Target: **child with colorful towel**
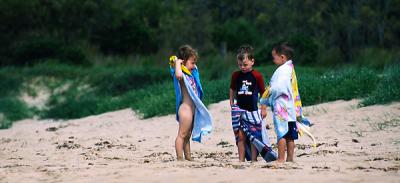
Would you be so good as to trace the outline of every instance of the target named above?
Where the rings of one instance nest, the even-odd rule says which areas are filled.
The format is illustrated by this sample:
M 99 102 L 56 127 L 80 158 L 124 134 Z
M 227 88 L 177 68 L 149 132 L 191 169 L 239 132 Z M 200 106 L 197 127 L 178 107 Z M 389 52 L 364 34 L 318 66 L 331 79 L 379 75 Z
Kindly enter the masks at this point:
M 302 120 L 296 118 L 301 118 L 301 105 L 300 94 L 299 96 L 297 81 L 292 60 L 293 53 L 293 49 L 284 43 L 274 47 L 272 51 L 273 62 L 279 66 L 273 74 L 269 84 L 261 99 L 260 103 L 270 106 L 273 113 L 273 120 L 278 142 L 278 162 L 285 162 L 285 149 L 287 149 L 287 157 L 286 161 L 293 161 L 295 144 L 294 141 L 298 139 L 298 133 L 297 120 L 302 121 Z
M 170 71 L 174 81 L 175 92 L 176 96 L 176 119 L 179 124 L 179 128 L 177 137 L 175 143 L 176 154 L 178 160 L 183 160 L 183 153 L 186 160 L 192 161 L 190 151 L 190 137 L 192 136 L 193 141 L 201 142 L 201 137 L 206 134 L 210 133 L 212 129 L 212 121 L 211 116 L 207 109 L 201 101 L 203 94 L 202 85 L 201 87 L 199 71 L 196 65 L 198 57 L 197 51 L 188 45 L 184 45 L 179 48 L 177 56 L 172 56 L 170 59 Z

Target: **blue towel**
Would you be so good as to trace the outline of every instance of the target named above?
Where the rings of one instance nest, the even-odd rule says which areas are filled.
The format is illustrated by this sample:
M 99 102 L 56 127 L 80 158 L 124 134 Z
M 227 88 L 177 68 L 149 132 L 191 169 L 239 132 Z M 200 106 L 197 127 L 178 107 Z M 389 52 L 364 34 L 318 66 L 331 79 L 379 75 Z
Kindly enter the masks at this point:
M 201 142 L 201 137 L 206 134 L 211 133 L 212 129 L 212 118 L 209 112 L 201 100 L 203 96 L 203 91 L 201 86 L 199 73 L 197 67 L 195 67 L 190 74 L 183 72 L 183 80 L 186 88 L 195 106 L 195 111 L 192 134 L 192 140 L 194 141 Z M 178 109 L 182 102 L 182 94 L 180 88 L 180 84 L 175 75 L 175 67 L 170 67 L 170 72 L 173 78 L 176 98 L 176 119 L 179 123 Z M 189 79 L 194 79 L 196 86 L 196 92 L 194 91 L 189 82 Z
M 231 107 L 232 124 L 233 132 L 237 132 L 241 128 L 245 134 L 247 138 L 248 143 L 246 143 L 246 154 L 245 156 L 247 160 L 251 160 L 251 152 L 249 143 L 252 143 L 254 145 L 265 161 L 269 162 L 277 160 L 277 153 L 272 150 L 268 135 L 266 130 L 264 121 L 261 116 L 259 111 L 248 111 L 241 109 L 236 105 Z M 236 141 L 238 141 L 238 137 L 236 135 Z

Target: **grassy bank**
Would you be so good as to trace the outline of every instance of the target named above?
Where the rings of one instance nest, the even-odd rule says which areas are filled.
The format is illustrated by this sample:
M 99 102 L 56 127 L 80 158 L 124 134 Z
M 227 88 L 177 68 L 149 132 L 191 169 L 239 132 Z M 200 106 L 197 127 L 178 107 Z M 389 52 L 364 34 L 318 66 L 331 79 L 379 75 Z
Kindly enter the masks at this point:
M 149 61 L 142 61 L 140 65 L 126 60 L 117 64 L 97 64 L 93 66 L 72 66 L 49 61 L 30 67 L 21 68 L 7 67 L 0 69 L 0 122 L 0 128 L 7 128 L 11 126 L 13 121 L 36 116 L 40 118 L 69 119 L 82 117 L 130 107 L 141 114 L 143 118 L 175 113 L 175 99 L 172 81 L 169 72 L 167 62 L 156 61 L 160 64 L 149 64 Z M 348 66 L 334 69 L 303 67 L 296 67 L 301 95 L 304 105 L 308 105 L 341 99 L 347 100 L 361 97 L 363 106 L 400 100 L 400 65 L 393 65 L 384 69 L 361 68 Z M 201 77 L 205 93 L 204 100 L 206 105 L 228 99 L 228 91 L 231 72 L 237 69 L 231 55 L 227 58 L 216 57 L 204 58 L 198 63 L 201 73 Z M 276 67 L 267 65 L 255 67 L 264 75 L 267 83 Z

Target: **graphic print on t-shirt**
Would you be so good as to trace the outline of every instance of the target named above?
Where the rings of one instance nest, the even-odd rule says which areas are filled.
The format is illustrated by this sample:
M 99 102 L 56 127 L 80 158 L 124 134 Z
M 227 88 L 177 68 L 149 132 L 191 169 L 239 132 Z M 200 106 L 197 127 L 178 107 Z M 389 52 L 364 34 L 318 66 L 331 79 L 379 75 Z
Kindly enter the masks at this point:
M 261 74 L 256 71 L 252 70 L 254 71 L 244 73 L 240 71 L 237 71 L 232 74 L 232 77 L 230 87 L 234 92 L 235 98 L 237 102 L 237 105 L 242 109 L 249 111 L 253 111 L 258 110 L 258 96 L 259 94 L 264 92 L 264 82 Z
M 253 85 L 252 84 L 252 83 L 246 80 L 243 80 L 242 83 L 242 85 L 238 92 L 238 95 L 252 95 L 253 93 L 250 89 L 249 91 L 249 86 Z

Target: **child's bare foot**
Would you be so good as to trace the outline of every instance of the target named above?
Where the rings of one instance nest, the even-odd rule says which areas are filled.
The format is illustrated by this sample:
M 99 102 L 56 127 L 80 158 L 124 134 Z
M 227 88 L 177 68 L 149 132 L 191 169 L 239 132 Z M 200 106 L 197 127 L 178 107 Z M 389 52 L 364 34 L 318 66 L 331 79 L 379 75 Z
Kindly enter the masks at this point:
M 177 161 L 184 161 L 183 157 L 182 156 L 178 156 L 177 159 Z
M 279 163 L 285 163 L 285 162 L 284 158 L 283 160 L 281 159 L 277 159 L 276 162 Z

